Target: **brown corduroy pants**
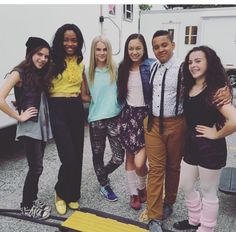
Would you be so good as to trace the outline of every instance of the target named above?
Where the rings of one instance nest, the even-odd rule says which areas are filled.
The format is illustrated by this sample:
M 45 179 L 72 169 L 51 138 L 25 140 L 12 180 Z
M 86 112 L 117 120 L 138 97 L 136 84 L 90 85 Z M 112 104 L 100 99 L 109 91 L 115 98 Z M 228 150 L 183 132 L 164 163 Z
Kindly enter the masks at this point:
M 152 128 L 150 132 L 147 131 L 147 117 L 145 118 L 144 123 L 145 136 L 146 152 L 148 158 L 149 168 L 148 178 L 147 193 L 147 201 L 148 217 L 151 219 L 157 219 L 161 220 L 163 212 L 163 202 L 173 205 L 175 203 L 178 189 L 180 169 L 180 164 L 183 154 L 184 141 L 184 137 L 186 126 L 185 120 L 183 116 L 175 116 L 177 117 L 164 118 L 164 130 L 163 134 L 160 134 L 159 129 L 159 118 L 154 116 L 153 121 Z M 163 188 L 165 188 L 165 193 L 163 197 Z

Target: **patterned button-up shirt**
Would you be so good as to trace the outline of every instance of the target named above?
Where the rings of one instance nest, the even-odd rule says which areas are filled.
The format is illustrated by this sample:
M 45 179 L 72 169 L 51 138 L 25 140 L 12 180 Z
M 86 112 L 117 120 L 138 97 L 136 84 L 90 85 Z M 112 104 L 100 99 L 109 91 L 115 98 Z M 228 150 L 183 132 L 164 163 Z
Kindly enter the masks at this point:
M 155 75 L 153 81 L 153 93 L 152 108 L 152 112 L 154 116 L 159 117 L 160 115 L 161 92 L 162 88 L 162 82 L 164 75 L 166 69 L 167 69 L 165 82 L 164 99 L 164 111 L 163 116 L 166 117 L 170 117 L 175 116 L 176 103 L 177 87 L 179 69 L 181 64 L 181 62 L 176 61 L 174 57 L 172 57 L 167 63 L 163 64 L 159 64 Z M 182 113 L 183 111 L 183 104 L 180 100 L 178 111 L 178 115 Z

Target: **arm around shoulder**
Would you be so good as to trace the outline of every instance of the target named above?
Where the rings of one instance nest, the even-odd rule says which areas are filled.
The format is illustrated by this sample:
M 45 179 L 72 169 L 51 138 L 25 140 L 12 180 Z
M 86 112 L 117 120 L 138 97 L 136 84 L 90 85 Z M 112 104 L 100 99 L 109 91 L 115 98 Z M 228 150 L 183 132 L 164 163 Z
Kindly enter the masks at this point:
M 232 93 L 231 88 L 227 85 L 225 85 L 225 86 L 219 89 L 218 89 L 213 98 L 213 103 L 217 105 L 217 107 L 220 107 L 224 105 L 232 102 Z

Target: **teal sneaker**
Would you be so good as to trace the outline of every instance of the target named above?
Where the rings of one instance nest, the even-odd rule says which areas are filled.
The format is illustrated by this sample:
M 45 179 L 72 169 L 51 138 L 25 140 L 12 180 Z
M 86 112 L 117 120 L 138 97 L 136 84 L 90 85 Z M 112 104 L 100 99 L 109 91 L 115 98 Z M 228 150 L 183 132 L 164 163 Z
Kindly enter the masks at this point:
M 111 185 L 105 185 L 107 186 L 102 186 L 100 189 L 101 196 L 102 195 L 104 196 L 106 200 L 113 202 L 113 201 L 117 201 L 118 199 L 116 195 L 113 191 L 111 187 L 109 186 Z

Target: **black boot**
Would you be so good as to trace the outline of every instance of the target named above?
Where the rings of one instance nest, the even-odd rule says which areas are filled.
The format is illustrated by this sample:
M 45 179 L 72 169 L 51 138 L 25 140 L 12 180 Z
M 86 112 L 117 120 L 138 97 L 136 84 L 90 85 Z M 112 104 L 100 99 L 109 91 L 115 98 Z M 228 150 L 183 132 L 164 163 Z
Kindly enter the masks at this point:
M 173 226 L 175 229 L 182 230 L 196 229 L 195 230 L 200 226 L 200 224 L 196 225 L 193 225 L 189 224 L 188 220 L 182 220 L 184 221 L 180 221 L 173 224 Z

